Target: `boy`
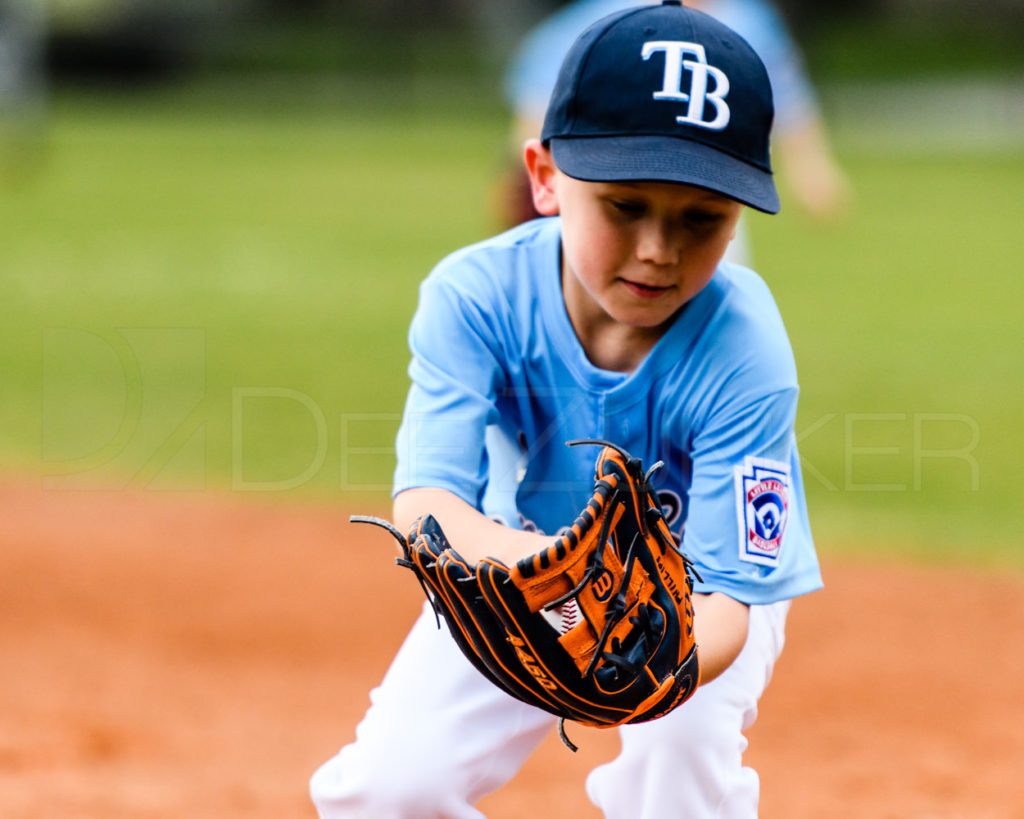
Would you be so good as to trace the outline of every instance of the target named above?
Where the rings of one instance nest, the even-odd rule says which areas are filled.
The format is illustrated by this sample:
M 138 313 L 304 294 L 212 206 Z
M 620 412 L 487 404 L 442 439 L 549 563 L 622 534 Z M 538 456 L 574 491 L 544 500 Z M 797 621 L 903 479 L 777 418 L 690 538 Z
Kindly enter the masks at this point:
M 523 149 L 535 204 L 545 217 L 451 255 L 426 278 L 410 333 L 412 384 L 397 444 L 394 521 L 404 532 L 420 514 L 433 513 L 458 551 L 471 562 L 490 554 L 510 564 L 549 545 L 553 534 L 573 521 L 592 493 L 593 451 L 563 443 L 588 436 L 614 441 L 648 464 L 666 462 L 653 478 L 669 524 L 704 580 L 694 586 L 695 627 L 702 683 L 691 700 L 657 721 L 621 727 L 622 753 L 589 775 L 587 794 L 610 817 L 756 817 L 759 779 L 741 760 L 745 737 L 782 645 L 788 601 L 822 586 L 805 510 L 793 425 L 798 391 L 793 358 L 780 316 L 765 285 L 751 270 L 720 262 L 744 204 L 772 214 L 779 209 L 767 150 L 773 112 L 768 78 L 758 56 L 732 30 L 676 1 L 617 12 L 584 31 L 566 57 L 540 136 Z M 507 696 L 476 672 L 426 608 L 377 689 L 353 742 L 315 773 L 310 786 L 321 817 L 481 817 L 472 804 L 509 780 L 556 719 Z

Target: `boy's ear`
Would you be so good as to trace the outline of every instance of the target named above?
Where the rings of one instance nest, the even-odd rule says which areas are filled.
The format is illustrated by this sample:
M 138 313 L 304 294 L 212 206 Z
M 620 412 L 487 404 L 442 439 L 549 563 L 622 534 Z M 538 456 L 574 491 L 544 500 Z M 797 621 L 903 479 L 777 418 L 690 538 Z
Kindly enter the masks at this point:
M 530 180 L 533 204 L 537 212 L 543 216 L 553 216 L 559 213 L 555 183 L 556 176 L 558 172 L 549 149 L 544 146 L 538 139 L 529 139 L 524 146 L 524 160 Z

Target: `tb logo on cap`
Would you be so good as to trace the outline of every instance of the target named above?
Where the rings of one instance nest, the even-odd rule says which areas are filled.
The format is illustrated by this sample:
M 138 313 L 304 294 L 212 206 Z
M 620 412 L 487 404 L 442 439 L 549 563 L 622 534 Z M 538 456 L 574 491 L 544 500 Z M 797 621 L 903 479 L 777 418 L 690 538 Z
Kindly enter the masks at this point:
M 642 57 L 646 62 L 654 53 L 664 53 L 665 57 L 662 88 L 653 94 L 653 99 L 689 102 L 686 115 L 676 117 L 677 123 L 692 125 L 718 131 L 725 129 L 730 121 L 731 111 L 725 99 L 730 89 L 729 77 L 720 69 L 708 64 L 704 45 L 681 41 L 650 41 L 643 44 Z M 683 69 L 690 71 L 690 84 L 688 92 L 683 92 Z M 707 101 L 711 103 L 714 113 L 713 120 L 704 120 L 704 113 Z M 709 78 L 714 79 L 713 87 L 709 88 Z

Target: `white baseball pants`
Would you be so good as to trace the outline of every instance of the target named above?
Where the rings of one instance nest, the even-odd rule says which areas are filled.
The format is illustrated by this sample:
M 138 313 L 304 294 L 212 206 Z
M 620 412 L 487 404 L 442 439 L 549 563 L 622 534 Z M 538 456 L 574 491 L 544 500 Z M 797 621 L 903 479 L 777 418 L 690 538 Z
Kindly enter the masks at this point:
M 438 631 L 433 614 L 426 606 L 382 681 L 370 694 L 371 706 L 356 729 L 356 740 L 314 772 L 310 785 L 312 799 L 322 819 L 480 819 L 484 815 L 472 806 L 481 798 L 509 781 L 557 720 L 552 715 L 508 697 L 470 665 L 444 628 Z M 748 641 L 733 665 L 717 679 L 701 687 L 688 702 L 656 721 L 620 727 L 622 752 L 613 760 L 592 770 L 585 785 L 590 799 L 611 819 L 754 819 L 758 812 L 759 782 L 757 773 L 741 763 L 747 741 L 743 733 L 755 722 L 758 702 L 783 646 L 788 600 L 774 605 L 751 607 Z

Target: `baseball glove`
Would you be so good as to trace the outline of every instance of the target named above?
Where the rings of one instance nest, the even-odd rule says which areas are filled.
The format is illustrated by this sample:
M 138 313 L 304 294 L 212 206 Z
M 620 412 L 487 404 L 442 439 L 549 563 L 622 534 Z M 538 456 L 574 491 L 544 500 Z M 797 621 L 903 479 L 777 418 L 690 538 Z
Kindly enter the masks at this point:
M 563 730 L 565 719 L 598 728 L 657 719 L 687 700 L 700 682 L 698 655 L 693 635 L 692 584 L 696 573 L 690 561 L 677 549 L 648 480 L 660 462 L 645 473 L 639 461 L 610 442 L 587 440 L 569 444 L 601 444 L 592 498 L 572 526 L 547 549 L 518 561 L 512 568 L 491 557 L 472 565 L 461 557 L 430 514 L 417 519 L 407 536 L 378 517 L 353 516 L 351 520 L 384 526 L 400 543 L 403 556 L 395 561 L 415 573 L 440 622 L 442 616 L 461 651 L 485 677 L 512 696 L 560 717 L 559 732 L 564 744 L 576 751 Z M 568 610 L 569 614 L 560 624 L 549 613 Z

